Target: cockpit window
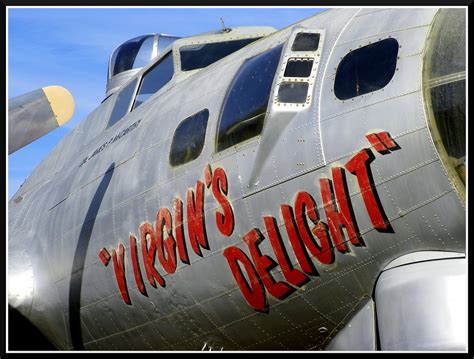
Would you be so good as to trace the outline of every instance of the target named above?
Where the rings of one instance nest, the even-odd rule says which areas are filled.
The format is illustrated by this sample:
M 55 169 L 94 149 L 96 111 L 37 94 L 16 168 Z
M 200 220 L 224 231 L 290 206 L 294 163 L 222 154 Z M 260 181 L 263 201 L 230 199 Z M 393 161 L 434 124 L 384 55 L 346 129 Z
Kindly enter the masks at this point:
M 174 134 L 171 146 L 169 161 L 172 166 L 177 166 L 191 161 L 197 158 L 200 154 L 204 145 L 206 131 L 209 115 L 209 111 L 205 109 L 183 120 L 178 126 Z
M 262 130 L 272 85 L 280 58 L 283 45 L 280 45 L 245 61 L 240 68 L 234 78 L 229 88 L 225 98 L 220 118 L 217 142 L 217 151 L 221 151 L 236 144 L 251 138 L 260 134 Z
M 342 59 L 337 69 L 334 87 L 334 91 L 337 98 L 341 100 L 347 100 L 371 92 L 381 89 L 389 83 L 395 73 L 399 46 L 397 40 L 392 38 L 388 38 L 360 48 L 350 52 Z
M 184 46 L 180 48 L 181 68 L 182 71 L 188 71 L 206 67 L 215 62 L 227 56 L 254 41 L 258 38 L 252 38 L 250 39 L 236 40 L 216 43 L 212 43 L 193 45 Z
M 153 55 L 152 54 L 153 49 L 154 35 L 146 35 L 144 36 L 137 37 L 126 42 L 119 46 L 114 52 L 111 57 L 110 63 L 111 69 L 111 73 L 109 73 L 109 78 L 115 75 L 128 70 L 142 66 L 152 59 Z
M 138 79 L 136 79 L 126 86 L 118 93 L 111 116 L 108 123 L 107 127 L 110 127 L 120 120 L 124 116 L 128 113 L 130 108 L 132 99 L 135 92 L 136 87 Z
M 133 68 L 141 68 L 147 65 L 156 55 L 155 40 L 154 36 L 148 36 L 142 43 L 133 63 Z
M 170 51 L 168 54 L 143 75 L 139 90 L 134 105 L 134 109 L 141 105 L 144 102 L 151 96 L 159 90 L 170 81 L 174 73 L 172 52 Z

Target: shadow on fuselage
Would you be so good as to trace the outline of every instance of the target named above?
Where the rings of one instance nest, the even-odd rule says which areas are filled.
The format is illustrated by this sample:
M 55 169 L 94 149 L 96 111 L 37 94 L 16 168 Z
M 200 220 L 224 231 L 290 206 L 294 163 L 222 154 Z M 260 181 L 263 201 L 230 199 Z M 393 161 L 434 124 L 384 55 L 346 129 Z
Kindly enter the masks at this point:
M 82 226 L 74 256 L 71 277 L 69 295 L 69 320 L 72 343 L 75 350 L 84 350 L 82 336 L 82 332 L 80 314 L 80 304 L 84 266 L 91 235 L 99 209 L 106 191 L 109 185 L 115 169 L 115 163 L 112 163 L 107 170 L 98 186 L 90 204 Z

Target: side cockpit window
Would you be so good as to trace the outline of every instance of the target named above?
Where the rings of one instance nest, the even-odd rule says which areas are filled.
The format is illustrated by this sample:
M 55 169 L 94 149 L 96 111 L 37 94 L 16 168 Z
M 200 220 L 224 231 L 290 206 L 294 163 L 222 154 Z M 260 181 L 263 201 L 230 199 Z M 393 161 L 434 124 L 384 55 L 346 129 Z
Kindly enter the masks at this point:
M 183 120 L 178 126 L 173 136 L 169 158 L 171 166 L 178 166 L 189 162 L 197 158 L 200 154 L 204 145 L 206 131 L 209 115 L 209 111 L 205 109 Z
M 133 96 L 134 96 L 137 83 L 138 79 L 136 79 L 129 84 L 124 87 L 118 94 L 108 123 L 107 128 L 112 126 L 117 122 L 130 111 Z
M 133 109 L 137 108 L 151 96 L 159 90 L 170 81 L 173 76 L 174 71 L 173 62 L 172 52 L 167 53 L 161 60 L 145 73 L 140 84 L 139 90 L 134 104 Z
M 337 98 L 341 100 L 346 100 L 381 89 L 387 85 L 391 80 L 395 72 L 396 68 L 399 45 L 396 39 L 388 38 L 360 48 L 350 52 L 342 59 L 337 69 L 335 78 L 334 91 Z
M 280 45 L 245 61 L 240 68 L 234 78 L 227 92 L 222 109 L 218 128 L 217 141 L 217 151 L 221 151 L 234 145 L 256 136 L 261 133 L 267 108 L 272 85 L 280 58 L 283 45 Z

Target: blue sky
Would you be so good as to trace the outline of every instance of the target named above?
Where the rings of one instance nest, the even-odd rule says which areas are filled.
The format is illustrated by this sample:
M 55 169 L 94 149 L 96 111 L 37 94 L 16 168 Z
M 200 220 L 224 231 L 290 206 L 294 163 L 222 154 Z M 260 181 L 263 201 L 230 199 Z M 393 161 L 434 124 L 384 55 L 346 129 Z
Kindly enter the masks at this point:
M 46 86 L 59 85 L 68 89 L 73 95 L 75 102 L 75 113 L 71 120 L 63 127 L 53 131 L 8 157 L 8 198 L 12 197 L 24 181 L 35 168 L 59 142 L 62 138 L 99 105 L 105 96 L 107 65 L 109 55 L 116 46 L 127 40 L 140 35 L 152 33 L 163 33 L 184 37 L 221 28 L 220 18 L 223 17 L 226 27 L 247 26 L 270 26 L 280 29 L 323 10 L 316 8 L 13 8 L 9 7 L 8 16 L 8 99 Z

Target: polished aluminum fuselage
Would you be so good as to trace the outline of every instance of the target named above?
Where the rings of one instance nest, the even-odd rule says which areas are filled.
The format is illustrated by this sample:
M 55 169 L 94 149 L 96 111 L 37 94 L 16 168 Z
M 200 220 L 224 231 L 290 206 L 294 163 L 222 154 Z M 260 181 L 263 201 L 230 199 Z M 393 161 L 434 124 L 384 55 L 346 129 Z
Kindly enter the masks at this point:
M 23 277 L 30 287 L 23 295 L 10 298 L 10 304 L 26 316 L 59 348 L 69 350 L 82 347 L 87 350 L 198 350 L 205 348 L 232 350 L 292 350 L 324 349 L 353 316 L 355 310 L 372 297 L 377 277 L 391 261 L 408 253 L 420 251 L 466 252 L 466 226 L 464 201 L 451 182 L 433 142 L 428 125 L 422 82 L 424 50 L 437 9 L 365 9 L 345 8 L 325 12 L 263 38 L 207 68 L 177 76 L 145 103 L 127 115 L 110 128 L 106 128 L 116 94 L 107 99 L 60 143 L 32 174 L 9 203 L 9 282 Z M 297 193 L 307 192 L 315 199 L 320 219 L 327 222 L 321 196 L 320 179 L 332 178 L 332 167 L 342 167 L 364 148 L 370 149 L 375 157 L 370 164 L 374 187 L 392 231 L 374 229 L 356 177 L 346 170 L 347 187 L 363 245 L 353 246 L 344 230 L 348 252 L 334 251 L 334 261 L 327 265 L 311 257 L 318 272 L 307 276 L 310 280 L 281 301 L 265 291 L 266 311 L 255 311 L 242 295 L 223 252 L 233 245 L 251 257 L 248 246 L 242 239 L 252 228 L 258 228 L 265 238 L 259 245 L 261 253 L 277 260 L 267 234 L 263 216 L 273 216 L 277 221 L 286 251 L 294 267 L 300 269 L 281 214 L 281 204 L 294 205 Z M 216 134 L 219 116 L 227 89 L 238 69 L 245 60 L 279 44 L 285 44 L 296 28 L 320 29 L 323 34 L 309 105 L 290 109 L 277 105 L 272 92 L 262 134 L 216 154 Z M 200 181 L 204 183 L 207 164 L 212 170 L 224 168 L 228 183 L 227 197 L 233 210 L 235 224 L 230 237 L 223 236 L 216 225 L 216 213 L 223 210 L 210 188 L 204 189 L 204 212 L 209 249 L 203 248 L 201 257 L 191 249 L 187 230 L 185 234 L 190 264 L 178 260 L 176 272 L 168 274 L 156 259 L 156 267 L 166 284 L 153 288 L 147 279 L 141 248 L 140 226 L 147 222 L 155 225 L 157 213 L 164 206 L 174 215 L 174 200 L 179 197 L 184 203 L 183 226 L 187 228 L 186 192 Z M 349 51 L 390 36 L 400 43 L 396 74 L 384 89 L 345 101 L 336 98 L 333 91 L 336 70 L 341 60 Z M 204 109 L 210 110 L 204 147 L 198 158 L 182 166 L 170 167 L 169 152 L 174 132 L 180 121 Z M 102 249 L 119 252 L 120 244 L 124 249 L 124 269 L 130 304 L 125 303 L 118 286 L 112 259 L 106 267 L 98 255 Z M 370 146 L 366 134 L 387 131 L 400 148 L 381 155 Z M 131 259 L 130 234 L 138 239 L 138 258 L 146 294 L 139 292 Z M 285 281 L 280 265 L 270 271 L 276 281 Z M 273 86 L 277 85 L 285 58 L 283 54 Z M 121 133 L 120 139 L 109 142 Z

